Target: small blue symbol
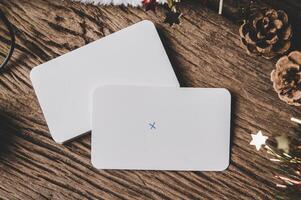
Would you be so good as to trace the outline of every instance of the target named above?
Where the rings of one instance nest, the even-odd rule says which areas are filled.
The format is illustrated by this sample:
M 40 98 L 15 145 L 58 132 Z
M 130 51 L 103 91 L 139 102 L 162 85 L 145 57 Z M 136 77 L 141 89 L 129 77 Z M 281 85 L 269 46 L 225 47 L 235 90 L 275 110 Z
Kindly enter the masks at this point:
M 151 123 L 149 123 L 149 125 L 151 130 L 156 129 L 155 122 Z

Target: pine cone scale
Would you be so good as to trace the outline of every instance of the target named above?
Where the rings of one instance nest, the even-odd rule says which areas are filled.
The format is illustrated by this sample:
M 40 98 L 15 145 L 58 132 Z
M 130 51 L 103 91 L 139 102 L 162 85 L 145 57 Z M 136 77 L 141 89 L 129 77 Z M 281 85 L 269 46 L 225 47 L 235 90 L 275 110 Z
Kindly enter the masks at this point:
M 252 18 L 251 16 L 251 21 L 253 22 L 252 25 L 253 23 L 253 28 L 256 29 L 261 26 L 261 22 L 263 18 L 263 17 L 262 13 L 258 13 L 258 14 L 253 16 Z
M 284 41 L 285 40 L 289 40 L 291 38 L 292 34 L 292 29 L 290 25 L 288 27 L 282 30 L 281 35 Z
M 278 28 L 278 30 L 281 29 L 283 26 L 283 24 L 281 20 L 278 19 L 274 21 L 274 24 L 277 30 Z
M 286 13 L 284 11 L 280 10 L 278 11 L 279 21 L 280 19 L 283 23 L 284 24 L 288 24 L 288 17 Z
M 277 11 L 273 9 L 270 9 L 266 11 L 265 15 L 272 20 L 276 20 L 278 17 L 278 12 Z
M 295 51 L 296 52 L 292 52 L 290 55 L 290 57 L 293 63 L 297 63 L 295 64 L 299 65 L 300 68 L 301 64 L 301 57 L 299 53 Z
M 272 45 L 276 43 L 279 39 L 277 35 L 275 35 L 273 36 L 272 34 L 271 38 L 267 38 L 266 43 L 270 45 Z
M 256 44 L 259 46 L 256 47 L 257 51 L 263 54 L 266 54 L 270 52 L 273 47 L 272 45 L 268 45 L 267 43 L 265 43 L 261 44 L 262 45 Z
M 283 54 L 288 51 L 291 46 L 291 42 L 289 41 L 282 41 L 278 43 L 277 43 L 276 47 L 275 45 L 273 51 L 277 54 Z

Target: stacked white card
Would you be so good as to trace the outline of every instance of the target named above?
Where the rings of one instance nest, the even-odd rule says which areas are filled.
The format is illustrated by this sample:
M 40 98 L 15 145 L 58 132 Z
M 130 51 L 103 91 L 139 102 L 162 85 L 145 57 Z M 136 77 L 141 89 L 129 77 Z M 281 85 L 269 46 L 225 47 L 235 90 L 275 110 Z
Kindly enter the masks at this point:
M 153 23 L 149 21 L 143 21 L 138 23 L 36 67 L 31 72 L 30 77 L 41 107 L 51 135 L 56 142 L 63 143 L 92 130 L 92 164 L 98 169 L 129 169 L 152 170 L 176 170 L 217 171 L 223 170 L 229 165 L 230 133 L 230 118 L 231 98 L 229 92 L 223 89 L 180 88 L 175 74 Z

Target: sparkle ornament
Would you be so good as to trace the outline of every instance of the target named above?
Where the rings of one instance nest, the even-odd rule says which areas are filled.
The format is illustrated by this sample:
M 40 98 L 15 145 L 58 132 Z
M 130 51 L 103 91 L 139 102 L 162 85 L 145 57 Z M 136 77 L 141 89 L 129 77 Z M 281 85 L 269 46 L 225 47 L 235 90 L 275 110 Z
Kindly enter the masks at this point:
M 157 0 L 143 0 L 143 4 L 145 7 L 145 9 L 146 11 L 150 10 L 155 11 L 156 1 Z
M 182 13 L 178 12 L 175 7 L 172 7 L 171 11 L 170 11 L 166 14 L 166 18 L 165 18 L 164 22 L 169 24 L 171 26 L 175 24 L 180 24 L 180 18 L 182 15 Z
M 283 150 L 285 153 L 289 153 L 289 141 L 286 135 L 283 134 L 280 136 L 275 137 L 275 138 L 277 142 L 277 147 L 279 150 Z
M 121 5 L 125 6 L 140 7 L 144 6 L 146 11 L 150 10 L 155 11 L 156 6 L 159 5 L 167 4 L 168 6 L 168 10 L 169 10 L 166 14 L 165 23 L 169 23 L 171 25 L 180 23 L 180 18 L 182 14 L 180 11 L 175 11 L 176 5 L 176 4 L 180 4 L 181 0 L 72 0 L 72 1 L 85 3 L 89 4 L 100 5 L 105 5 L 103 6 L 109 5 L 113 5 L 117 6 Z M 219 8 L 218 13 L 222 15 L 223 4 L 223 0 L 219 0 Z
M 265 145 L 265 143 L 268 138 L 267 136 L 262 135 L 262 132 L 261 131 L 257 131 L 259 132 L 255 135 L 256 134 L 251 134 L 252 138 L 252 142 L 251 140 L 250 145 L 252 145 L 256 146 L 257 151 L 259 151 L 262 145 Z
M 292 117 L 291 120 L 292 121 L 300 125 L 301 125 L 301 120 L 297 118 Z
M 295 198 L 296 196 L 300 197 L 301 191 L 301 143 L 291 145 L 286 135 L 277 136 L 275 139 L 277 142 L 277 148 L 266 143 L 267 137 L 263 135 L 261 131 L 256 134 L 252 134 L 252 140 L 250 143 L 251 145 L 255 145 L 257 150 L 261 150 L 260 149 L 263 144 L 267 155 L 267 159 L 276 165 L 276 166 L 281 167 L 281 174 L 276 174 L 274 177 L 278 180 L 274 183 L 279 189 L 283 189 L 288 195 L 289 199 L 301 199 L 299 198 Z M 301 119 L 292 117 L 290 120 L 301 126 Z

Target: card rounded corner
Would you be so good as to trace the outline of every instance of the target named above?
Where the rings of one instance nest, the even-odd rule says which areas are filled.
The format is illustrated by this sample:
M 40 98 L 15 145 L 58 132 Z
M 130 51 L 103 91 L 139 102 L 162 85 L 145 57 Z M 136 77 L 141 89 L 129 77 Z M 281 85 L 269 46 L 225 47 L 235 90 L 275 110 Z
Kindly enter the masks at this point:
M 223 164 L 217 171 L 224 171 L 228 169 L 230 165 L 230 160 L 229 160 Z
M 146 19 L 146 20 L 141 21 L 141 23 L 154 27 L 155 27 L 155 24 L 150 20 Z
M 97 169 L 101 169 L 97 166 L 97 164 L 94 158 L 93 159 L 93 155 L 91 152 L 91 158 L 90 162 L 93 167 Z
M 227 96 L 231 99 L 231 92 L 226 88 L 220 88 L 223 92 L 224 90 L 224 92 L 226 95 Z
M 30 80 L 33 81 L 33 80 L 36 75 L 34 74 L 36 74 L 38 69 L 37 70 L 38 67 L 39 66 L 32 68 L 29 74 Z
M 51 134 L 52 138 L 57 144 L 62 145 L 67 141 L 68 140 L 66 140 L 59 138 L 58 138 L 54 136 L 56 134 Z

